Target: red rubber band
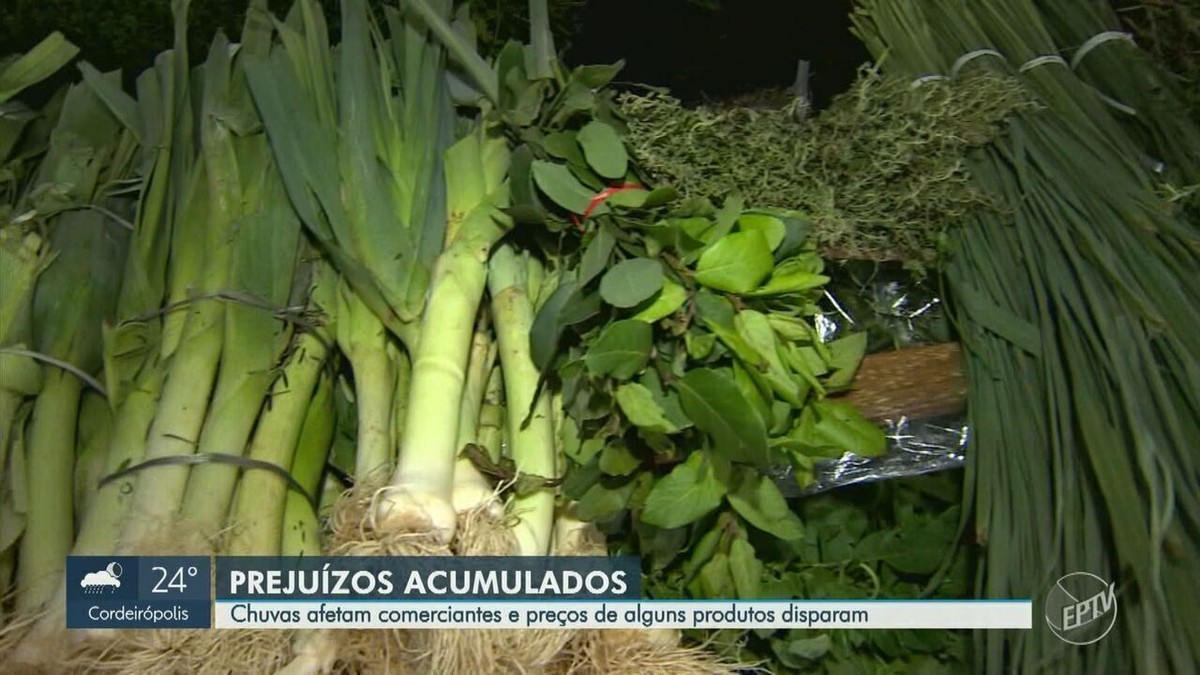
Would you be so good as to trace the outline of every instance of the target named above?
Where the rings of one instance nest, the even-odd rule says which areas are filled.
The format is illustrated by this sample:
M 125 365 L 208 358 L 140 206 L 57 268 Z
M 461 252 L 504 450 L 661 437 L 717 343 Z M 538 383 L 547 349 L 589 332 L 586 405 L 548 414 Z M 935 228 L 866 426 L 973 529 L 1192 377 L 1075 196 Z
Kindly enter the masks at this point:
M 577 227 L 581 227 L 590 217 L 594 210 L 600 206 L 605 200 L 611 196 L 620 192 L 637 189 L 644 190 L 644 186 L 633 184 L 624 184 L 624 185 L 606 188 L 594 196 L 581 217 L 572 214 L 572 220 Z

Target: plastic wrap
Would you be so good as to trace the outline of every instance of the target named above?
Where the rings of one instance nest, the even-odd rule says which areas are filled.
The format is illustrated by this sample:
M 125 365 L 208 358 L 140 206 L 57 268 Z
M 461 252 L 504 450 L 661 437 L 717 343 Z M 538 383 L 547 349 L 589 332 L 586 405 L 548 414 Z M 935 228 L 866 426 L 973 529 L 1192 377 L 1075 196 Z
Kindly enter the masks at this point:
M 951 339 L 950 329 L 944 313 L 935 278 L 906 270 L 898 263 L 878 263 L 852 261 L 832 265 L 828 272 L 832 278 L 823 303 L 824 312 L 817 317 L 816 326 L 823 340 L 831 340 L 849 332 L 866 331 L 869 335 L 869 352 L 947 341 Z
M 924 420 L 901 419 L 887 422 L 888 452 L 882 456 L 870 458 L 849 454 L 835 460 L 818 461 L 814 467 L 813 481 L 804 489 L 793 479 L 791 467 L 780 468 L 773 475 L 785 496 L 794 497 L 815 494 L 837 488 L 861 483 L 920 475 L 962 467 L 970 430 L 963 419 L 947 418 Z
M 818 317 L 817 326 L 823 340 L 831 340 L 849 332 L 866 331 L 869 336 L 869 351 L 882 351 L 942 342 L 949 340 L 949 330 L 936 289 L 930 279 L 907 271 L 900 267 L 866 263 L 846 263 L 836 268 L 824 303 L 826 311 Z M 871 458 L 848 454 L 834 460 L 820 460 L 813 466 L 813 481 L 802 488 L 793 477 L 791 467 L 780 467 L 773 474 L 786 496 L 796 497 L 861 483 L 913 476 L 959 468 L 964 465 L 969 432 L 964 414 L 916 419 L 902 415 L 882 422 L 888 436 L 888 450 L 884 455 Z

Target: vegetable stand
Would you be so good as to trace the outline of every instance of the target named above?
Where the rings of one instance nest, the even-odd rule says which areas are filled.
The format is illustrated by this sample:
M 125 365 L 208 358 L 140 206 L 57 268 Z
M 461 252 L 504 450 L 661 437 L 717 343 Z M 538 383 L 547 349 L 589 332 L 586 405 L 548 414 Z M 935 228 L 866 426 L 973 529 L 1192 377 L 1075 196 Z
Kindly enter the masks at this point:
M 794 108 L 686 107 L 666 94 L 618 91 L 619 64 L 569 67 L 559 60 L 544 0 L 530 0 L 530 39 L 481 50 L 469 14 L 449 0 L 341 1 L 334 29 L 315 0 L 299 0 L 282 16 L 253 0 L 237 39 L 215 35 L 206 54 L 188 53 L 188 0 L 174 1 L 174 44 L 131 87 L 87 65 L 39 110 L 16 104 L 14 96 L 72 62 L 78 51 L 59 35 L 0 65 L 0 470 L 0 579 L 6 592 L 0 650 L 18 666 L 84 671 L 425 672 L 735 672 L 761 663 L 781 672 L 997 672 L 1054 661 L 1055 672 L 1115 667 L 1124 672 L 1186 672 L 1196 657 L 1186 569 L 1196 543 L 1197 356 L 1195 183 L 1200 134 L 1185 115 L 1124 116 L 1114 96 L 1127 85 L 1132 106 L 1182 106 L 1159 68 L 1123 39 L 1088 50 L 1135 49 L 1120 68 L 1072 67 L 1059 53 L 1114 20 L 1088 3 L 990 0 L 968 8 L 860 1 L 855 30 L 878 59 L 827 111 L 799 119 Z M 1137 591 L 1103 649 L 1065 654 L 1045 636 L 922 631 L 225 631 L 64 632 L 65 562 L 68 555 L 640 556 L 645 594 L 662 599 L 1034 597 L 1057 573 L 1093 567 Z

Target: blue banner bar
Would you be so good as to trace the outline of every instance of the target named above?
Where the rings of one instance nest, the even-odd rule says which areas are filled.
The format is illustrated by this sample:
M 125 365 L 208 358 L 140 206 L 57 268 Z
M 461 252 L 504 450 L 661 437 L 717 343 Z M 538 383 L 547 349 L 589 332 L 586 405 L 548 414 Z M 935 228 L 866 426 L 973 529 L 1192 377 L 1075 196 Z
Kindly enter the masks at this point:
M 212 569 L 210 557 L 188 557 L 69 556 L 67 562 L 67 629 L 101 628 L 158 628 L 163 629 L 210 628 L 212 624 Z

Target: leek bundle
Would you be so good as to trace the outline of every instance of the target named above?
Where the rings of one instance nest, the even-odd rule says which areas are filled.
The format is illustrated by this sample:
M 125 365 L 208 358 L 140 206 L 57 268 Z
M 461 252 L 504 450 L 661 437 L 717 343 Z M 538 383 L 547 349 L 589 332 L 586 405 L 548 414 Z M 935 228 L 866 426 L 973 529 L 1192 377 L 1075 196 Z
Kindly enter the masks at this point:
M 63 110 L 50 137 L 46 154 L 16 211 L 49 231 L 47 243 L 54 256 L 38 277 L 29 302 L 32 355 L 48 364 L 23 440 L 24 488 L 29 495 L 25 510 L 25 533 L 21 540 L 17 577 L 16 611 L 24 613 L 36 610 L 53 595 L 74 535 L 74 511 L 69 494 L 61 495 L 62 487 L 73 484 L 77 414 L 85 386 L 102 387 L 94 378 L 102 363 L 101 343 L 95 337 L 102 323 L 111 317 L 121 284 L 120 269 L 129 240 L 127 224 L 133 200 L 114 194 L 127 177 L 136 143 L 88 86 L 76 84 L 63 97 Z M 4 356 L 10 361 L 20 353 Z
M 72 333 L 96 349 L 94 371 L 102 362 L 112 416 L 111 434 L 102 449 L 86 449 L 79 465 L 80 525 L 65 527 L 66 548 L 53 554 L 116 554 L 150 550 L 198 553 L 226 548 L 221 539 L 239 475 L 239 465 L 298 321 L 285 308 L 306 305 L 309 283 L 298 264 L 301 228 L 270 160 L 264 135 L 257 131 L 237 58 L 223 37 L 217 36 L 207 62 L 193 74 L 186 69 L 186 2 L 178 8 L 176 27 L 177 51 L 164 53 L 138 80 L 137 100 L 121 92 L 114 80 L 84 65 L 82 91 L 93 92 L 94 107 L 74 106 L 71 114 L 111 121 L 107 136 L 126 140 L 125 161 L 136 166 L 132 183 L 138 206 L 127 224 L 133 231 L 128 253 L 106 267 L 121 281 L 116 322 Z M 16 658 L 36 665 L 56 653 L 65 599 L 60 566 L 45 565 L 45 590 L 16 607 L 23 615 L 45 614 L 22 642 Z M 240 50 L 253 51 L 255 23 L 249 24 Z M 59 409 L 73 419 L 80 406 L 68 403 Z M 104 303 L 88 302 L 89 311 L 104 311 Z M 26 536 L 23 547 L 32 549 L 38 538 Z M 48 499 L 57 492 L 47 485 L 41 491 Z M 18 569 L 35 570 L 39 567 L 22 562 Z M 98 292 L 104 284 L 82 285 Z M 57 424 L 69 434 L 75 425 Z M 284 497 L 277 497 L 281 519 Z M 70 510 L 70 500 L 56 500 Z
M 400 452 L 385 508 L 401 530 L 430 532 L 440 544 L 448 543 L 454 532 L 454 512 L 450 503 L 459 409 L 476 312 L 483 296 L 487 254 L 506 228 L 497 207 L 506 161 L 503 142 L 481 125 L 452 144 L 455 120 L 444 75 L 442 47 L 427 32 L 392 8 L 385 11 L 391 39 L 384 40 L 361 2 L 342 3 L 343 41 L 335 57 L 314 2 L 298 2 L 288 25 L 281 27 L 282 43 L 250 69 L 251 83 L 284 179 L 307 229 L 349 283 L 343 293 L 346 311 L 338 339 L 354 368 L 359 425 L 356 474 L 363 480 L 395 464 L 394 437 L 400 438 Z M 391 418 L 396 401 L 407 401 L 411 423 L 397 429 Z M 338 173 L 330 172 L 329 157 L 337 158 Z M 404 378 L 396 375 L 411 367 L 411 382 Z M 448 5 L 429 10 L 445 17 Z M 392 78 L 399 80 L 398 93 L 392 93 Z

